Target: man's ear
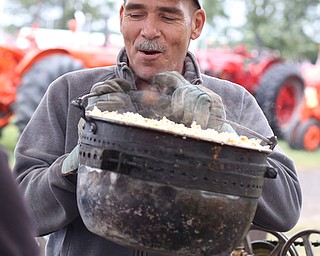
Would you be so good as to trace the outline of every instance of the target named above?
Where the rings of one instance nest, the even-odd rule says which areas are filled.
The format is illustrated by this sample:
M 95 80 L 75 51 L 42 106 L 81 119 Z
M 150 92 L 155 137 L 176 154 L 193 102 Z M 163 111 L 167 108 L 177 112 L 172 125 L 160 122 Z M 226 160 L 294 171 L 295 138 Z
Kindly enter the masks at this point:
M 200 36 L 204 26 L 206 19 L 206 15 L 204 10 L 202 9 L 198 9 L 193 13 L 192 22 L 192 27 L 191 38 L 192 40 L 196 39 Z
M 121 7 L 119 11 L 120 23 L 120 32 L 122 32 L 122 26 L 124 11 L 124 5 L 121 5 Z

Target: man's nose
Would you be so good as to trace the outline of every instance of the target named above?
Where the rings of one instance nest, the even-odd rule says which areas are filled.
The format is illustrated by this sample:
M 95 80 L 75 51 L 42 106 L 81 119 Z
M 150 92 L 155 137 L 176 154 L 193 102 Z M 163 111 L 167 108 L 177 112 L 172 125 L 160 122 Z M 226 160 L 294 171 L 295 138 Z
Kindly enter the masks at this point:
M 148 18 L 145 23 L 143 28 L 142 29 L 142 34 L 145 38 L 149 39 L 153 39 L 160 36 L 161 32 L 160 34 L 159 24 L 154 17 L 148 17 Z

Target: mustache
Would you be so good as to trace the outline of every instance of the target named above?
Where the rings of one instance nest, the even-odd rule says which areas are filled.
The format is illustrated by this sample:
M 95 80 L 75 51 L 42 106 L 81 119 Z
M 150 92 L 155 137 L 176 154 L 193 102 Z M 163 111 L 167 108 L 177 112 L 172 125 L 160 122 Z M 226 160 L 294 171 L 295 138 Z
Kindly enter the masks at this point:
M 139 44 L 138 43 L 137 49 L 140 51 L 151 51 L 164 52 L 166 49 L 167 48 L 163 46 L 156 41 L 157 40 L 151 39 L 153 40 L 146 40 L 143 42 Z

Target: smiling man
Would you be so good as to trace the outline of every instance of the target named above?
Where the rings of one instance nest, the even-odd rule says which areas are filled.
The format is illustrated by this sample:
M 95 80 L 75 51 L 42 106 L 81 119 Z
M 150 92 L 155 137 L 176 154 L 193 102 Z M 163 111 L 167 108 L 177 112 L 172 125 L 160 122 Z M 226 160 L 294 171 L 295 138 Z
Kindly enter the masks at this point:
M 91 92 L 96 96 L 89 99 L 87 110 L 97 107 L 102 110 L 110 110 L 138 112 L 146 117 L 158 118 L 166 117 L 178 123 L 182 123 L 188 126 L 195 121 L 204 129 L 211 128 L 221 131 L 230 131 L 251 137 L 251 134 L 225 124 L 224 119 L 229 119 L 266 137 L 270 137 L 274 135 L 262 111 L 253 97 L 242 87 L 232 83 L 201 74 L 196 58 L 188 49 L 191 40 L 198 39 L 205 23 L 205 13 L 197 0 L 125 0 L 120 10 L 120 27 L 126 45 L 120 52 L 115 66 L 83 70 L 69 73 L 59 78 L 50 85 L 44 97 L 20 138 L 15 150 L 15 162 L 14 171 L 36 226 L 38 236 L 48 235 L 46 256 L 128 256 L 157 255 L 132 248 L 125 247 L 91 233 L 85 226 L 79 213 L 76 196 L 77 186 L 77 173 L 79 153 L 79 136 L 82 130 L 80 125 L 81 111 L 71 105 L 72 101 Z M 278 172 L 277 180 L 266 180 L 263 189 L 253 221 L 256 225 L 279 231 L 286 231 L 292 228 L 298 220 L 301 207 L 301 189 L 294 165 L 291 159 L 286 156 L 279 146 L 276 145 L 266 162 Z
M 145 82 L 150 85 L 150 82 L 157 73 L 169 70 L 174 70 L 182 73 L 184 69 L 184 63 L 187 53 L 190 41 L 198 38 L 203 28 L 205 20 L 205 14 L 204 10 L 199 8 L 195 1 L 169 1 L 127 1 L 120 11 L 121 19 L 121 31 L 124 38 L 125 46 L 129 61 L 129 66 L 133 71 L 137 77 L 136 83 L 138 87 Z

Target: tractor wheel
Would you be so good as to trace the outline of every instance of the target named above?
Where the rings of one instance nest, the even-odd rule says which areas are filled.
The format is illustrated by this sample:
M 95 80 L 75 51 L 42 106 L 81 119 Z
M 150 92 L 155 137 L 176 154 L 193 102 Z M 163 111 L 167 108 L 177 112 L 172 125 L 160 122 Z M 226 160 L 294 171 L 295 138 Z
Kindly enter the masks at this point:
M 255 94 L 256 99 L 266 116 L 275 134 L 279 137 L 283 137 L 283 131 L 294 121 L 295 112 L 296 112 L 303 99 L 304 93 L 304 81 L 299 71 L 295 66 L 283 63 L 279 63 L 274 65 L 265 72 L 261 79 L 260 84 Z
M 296 141 L 298 148 L 304 149 L 308 151 L 316 151 L 320 146 L 320 122 L 314 119 L 310 119 L 305 122 L 301 124 L 300 125 L 297 129 L 296 134 Z
M 301 125 L 300 120 L 293 125 L 289 126 L 291 127 L 287 129 L 286 130 L 283 135 L 284 135 L 284 138 L 287 142 L 290 147 L 291 148 L 297 150 L 303 149 L 300 147 L 302 146 L 298 144 L 297 139 L 297 131 L 300 125 Z
M 29 121 L 35 110 L 40 102 L 48 87 L 50 83 L 63 74 L 72 71 L 82 69 L 83 67 L 82 63 L 65 54 L 56 54 L 44 58 L 34 64 L 25 74 L 22 78 L 21 84 L 18 88 L 16 101 L 14 105 L 15 123 L 21 133 Z

